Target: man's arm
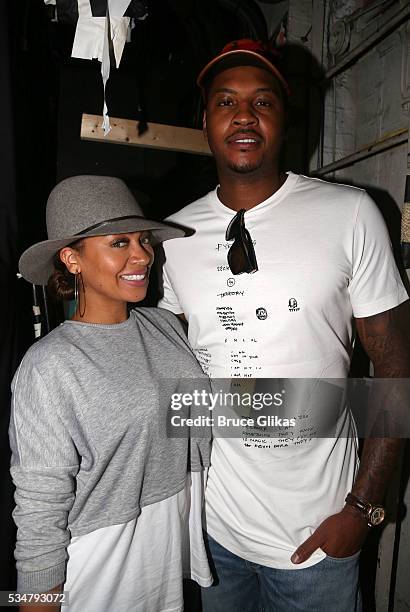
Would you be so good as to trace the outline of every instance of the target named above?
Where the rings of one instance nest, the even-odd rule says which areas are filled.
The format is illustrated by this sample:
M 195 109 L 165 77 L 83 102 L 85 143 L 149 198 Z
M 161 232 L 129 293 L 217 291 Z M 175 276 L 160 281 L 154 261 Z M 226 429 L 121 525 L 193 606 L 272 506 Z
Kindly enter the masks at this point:
M 370 317 L 356 319 L 357 331 L 363 346 L 374 365 L 375 376 L 381 378 L 406 378 L 410 376 L 410 301 L 408 300 L 394 308 Z
M 395 308 L 370 317 L 356 319 L 357 331 L 363 346 L 373 364 L 375 378 L 410 378 L 410 302 L 406 301 Z M 351 555 L 361 548 L 368 531 L 365 519 L 356 508 L 346 505 L 341 512 L 327 518 L 305 542 L 297 549 L 292 557 L 293 563 L 302 563 L 319 547 L 332 556 L 343 557 Z M 359 471 L 352 490 L 353 494 L 374 503 L 382 503 L 388 483 L 396 465 L 404 440 L 392 438 L 370 438 L 365 439 Z
M 358 334 L 363 345 L 374 366 L 374 377 L 379 378 L 410 378 L 410 302 L 406 301 L 399 306 L 380 314 L 356 320 Z M 367 438 L 364 444 L 360 469 L 352 490 L 354 495 L 365 498 L 374 503 L 382 502 L 388 482 L 396 464 L 403 440 L 392 438 Z

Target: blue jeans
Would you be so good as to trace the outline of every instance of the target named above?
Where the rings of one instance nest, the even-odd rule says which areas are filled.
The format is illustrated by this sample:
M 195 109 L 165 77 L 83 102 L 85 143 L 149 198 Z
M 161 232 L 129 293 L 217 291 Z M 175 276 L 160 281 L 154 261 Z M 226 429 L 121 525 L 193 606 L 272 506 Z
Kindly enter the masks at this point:
M 361 612 L 361 599 L 358 585 L 359 553 L 347 558 L 339 558 L 327 557 L 309 568 L 290 570 L 275 569 L 244 560 L 229 551 L 207 535 L 208 546 L 214 573 L 214 586 L 202 589 L 202 598 L 203 612 Z

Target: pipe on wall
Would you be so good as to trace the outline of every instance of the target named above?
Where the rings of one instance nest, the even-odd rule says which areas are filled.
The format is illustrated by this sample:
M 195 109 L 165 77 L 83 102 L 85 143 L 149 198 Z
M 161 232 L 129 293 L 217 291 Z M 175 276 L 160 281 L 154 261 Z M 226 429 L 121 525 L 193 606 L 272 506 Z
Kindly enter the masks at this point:
M 334 66 L 325 73 L 325 80 L 332 78 L 344 70 L 372 48 L 389 33 L 410 18 L 410 3 L 394 15 L 392 18 L 377 31 L 364 40 L 347 54 Z
M 322 176 L 349 166 L 357 162 L 386 150 L 400 145 L 408 141 L 408 128 L 403 128 L 386 134 L 373 142 L 362 147 L 355 152 L 349 155 L 315 170 L 313 174 L 317 176 Z

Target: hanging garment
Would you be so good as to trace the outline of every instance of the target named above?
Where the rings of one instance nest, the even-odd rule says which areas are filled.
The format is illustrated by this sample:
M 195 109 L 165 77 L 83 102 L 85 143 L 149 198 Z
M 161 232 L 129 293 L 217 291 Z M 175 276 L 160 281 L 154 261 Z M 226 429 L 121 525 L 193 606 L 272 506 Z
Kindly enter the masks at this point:
M 98 59 L 101 63 L 101 71 L 104 91 L 103 114 L 103 121 L 102 125 L 105 135 L 111 130 L 110 126 L 105 94 L 106 85 L 110 75 L 111 65 L 110 49 L 112 46 L 116 69 L 119 67 L 126 41 L 129 40 L 129 31 L 132 26 L 132 19 L 144 20 L 148 13 L 145 1 L 141 0 L 57 0 L 57 19 L 63 16 L 63 20 L 77 24 L 72 51 L 72 57 L 89 60 Z M 50 0 L 44 0 L 47 5 Z

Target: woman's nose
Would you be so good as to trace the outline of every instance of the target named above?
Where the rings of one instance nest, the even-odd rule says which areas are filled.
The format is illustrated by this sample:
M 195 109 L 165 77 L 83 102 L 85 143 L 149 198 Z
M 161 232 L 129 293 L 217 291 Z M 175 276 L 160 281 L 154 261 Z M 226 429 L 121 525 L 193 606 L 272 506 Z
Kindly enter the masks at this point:
M 141 265 L 146 265 L 144 266 L 150 265 L 153 259 L 153 254 L 151 245 L 145 245 L 141 244 L 139 240 L 132 243 L 130 247 L 130 261 L 133 263 L 137 263 Z

